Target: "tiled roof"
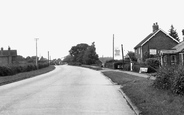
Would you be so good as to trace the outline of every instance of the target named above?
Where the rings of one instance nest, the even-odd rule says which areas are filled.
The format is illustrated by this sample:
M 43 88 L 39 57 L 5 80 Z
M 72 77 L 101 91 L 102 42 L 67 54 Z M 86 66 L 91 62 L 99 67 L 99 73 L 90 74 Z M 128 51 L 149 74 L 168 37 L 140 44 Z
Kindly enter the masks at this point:
M 5 50 L 1 51 L 0 49 L 0 56 L 17 56 L 17 50 Z
M 139 47 L 143 45 L 142 44 L 148 40 L 154 33 L 152 33 L 150 34 L 138 44 L 133 48 L 135 49 Z
M 184 41 L 181 42 L 171 49 L 176 50 L 176 52 L 180 52 L 181 51 L 184 49 Z
M 137 45 L 133 48 L 135 49 L 142 46 L 143 45 L 148 41 L 150 40 L 148 39 L 150 39 L 154 36 L 160 31 L 167 35 L 168 36 L 174 41 L 178 43 L 180 43 L 171 36 L 162 30 L 160 29 L 150 34 Z

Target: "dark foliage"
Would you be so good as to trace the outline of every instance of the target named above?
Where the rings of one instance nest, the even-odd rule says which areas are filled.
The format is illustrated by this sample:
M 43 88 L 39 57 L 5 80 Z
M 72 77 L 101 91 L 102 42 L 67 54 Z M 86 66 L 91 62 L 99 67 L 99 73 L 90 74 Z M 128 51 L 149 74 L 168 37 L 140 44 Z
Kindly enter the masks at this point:
M 169 90 L 175 94 L 182 94 L 183 96 L 184 92 L 184 67 L 182 66 L 166 66 L 161 68 L 160 68 L 158 72 L 157 71 L 157 76 L 155 82 L 154 80 L 153 86 L 159 89 L 162 89 Z
M 0 66 L 0 76 L 7 76 L 12 75 L 23 72 L 27 72 L 32 71 L 37 69 L 36 65 L 34 64 L 26 64 L 24 65 L 18 65 L 4 66 Z M 39 63 L 38 66 L 39 69 L 41 69 L 49 66 L 48 63 Z
M 147 65 L 153 68 L 154 69 L 158 69 L 160 65 L 160 61 L 156 58 L 148 58 L 148 60 L 147 58 L 145 62 L 146 64 Z

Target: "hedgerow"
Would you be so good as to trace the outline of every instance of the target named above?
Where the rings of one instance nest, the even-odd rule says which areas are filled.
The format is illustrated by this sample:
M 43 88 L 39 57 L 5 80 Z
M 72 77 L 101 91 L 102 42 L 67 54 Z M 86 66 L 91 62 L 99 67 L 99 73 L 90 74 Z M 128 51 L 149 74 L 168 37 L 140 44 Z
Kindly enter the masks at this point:
M 37 69 L 37 68 L 35 64 L 26 64 L 24 65 L 14 65 L 4 66 L 0 66 L 0 76 L 7 76 L 12 75 L 23 72 L 27 72 L 32 71 Z M 48 63 L 39 63 L 38 65 L 38 69 L 41 69 L 49 66 Z

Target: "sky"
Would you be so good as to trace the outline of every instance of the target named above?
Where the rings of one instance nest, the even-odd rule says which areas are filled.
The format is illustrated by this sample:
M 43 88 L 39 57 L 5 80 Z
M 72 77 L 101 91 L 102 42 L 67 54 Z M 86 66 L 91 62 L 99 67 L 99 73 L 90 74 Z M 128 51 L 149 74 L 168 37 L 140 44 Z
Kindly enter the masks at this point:
M 101 57 L 112 57 L 112 45 L 113 33 L 115 40 L 115 49 L 120 47 L 122 43 L 123 45 L 125 55 L 129 51 L 134 51 L 134 47 L 149 34 L 152 32 L 152 27 L 153 23 L 157 22 L 160 28 L 166 32 L 168 32 L 172 24 L 177 31 L 181 40 L 183 40 L 182 31 L 184 28 L 184 9 L 182 0 L 0 0 L 0 46 L 7 50 L 9 45 L 13 49 L 17 50 L 18 55 L 21 55 L 25 57 L 30 56 L 36 56 L 36 43 L 35 38 L 40 38 L 37 42 L 38 50 L 38 56 L 47 57 L 48 50 L 52 59 L 57 58 L 62 58 L 68 54 L 71 47 L 81 43 L 86 43 L 90 45 L 93 42 L 95 42 L 97 54 Z

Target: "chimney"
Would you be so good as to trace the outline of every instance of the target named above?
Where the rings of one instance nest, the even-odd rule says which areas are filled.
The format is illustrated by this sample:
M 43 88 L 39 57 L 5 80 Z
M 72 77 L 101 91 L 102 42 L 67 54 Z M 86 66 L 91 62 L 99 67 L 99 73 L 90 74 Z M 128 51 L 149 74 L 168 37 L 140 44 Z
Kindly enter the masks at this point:
M 153 27 L 153 33 L 157 31 L 158 29 L 159 31 L 159 26 L 157 22 L 155 23 L 154 23 L 152 27 Z
M 10 47 L 8 45 L 8 49 L 10 52 Z
M 10 52 L 11 48 L 8 46 L 8 54 L 10 57 L 11 54 L 11 50 Z
M 3 47 L 1 47 L 1 52 L 0 54 L 2 57 L 3 53 Z

